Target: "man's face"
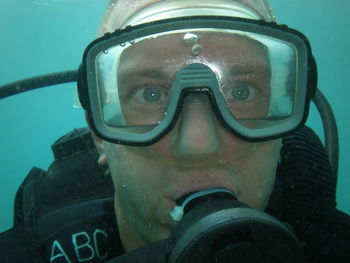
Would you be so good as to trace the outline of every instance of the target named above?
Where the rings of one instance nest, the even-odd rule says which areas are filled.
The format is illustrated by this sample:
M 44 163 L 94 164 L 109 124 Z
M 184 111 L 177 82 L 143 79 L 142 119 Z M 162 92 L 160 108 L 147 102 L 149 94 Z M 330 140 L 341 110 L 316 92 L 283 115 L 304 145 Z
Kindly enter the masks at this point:
M 174 127 L 159 141 L 147 147 L 124 146 L 103 142 L 103 150 L 106 155 L 115 188 L 115 202 L 117 219 L 124 247 L 128 250 L 168 237 L 176 224 L 168 213 L 174 208 L 176 200 L 191 192 L 217 187 L 227 188 L 236 194 L 237 199 L 257 209 L 263 210 L 267 203 L 273 187 L 275 175 L 282 140 L 254 143 L 249 143 L 236 137 L 221 126 L 213 112 L 207 96 L 203 94 L 192 94 L 185 99 L 181 109 L 181 113 Z M 118 75 L 120 86 L 138 88 L 129 94 L 119 94 L 122 99 L 125 95 L 125 104 L 121 106 L 127 122 L 134 125 L 143 124 L 149 120 L 157 123 L 157 110 L 161 109 L 167 94 L 161 94 L 156 101 L 145 101 L 143 83 L 155 85 L 164 76 L 174 76 L 179 65 L 193 61 L 206 64 L 216 70 L 220 80 L 227 84 L 222 86 L 222 93 L 228 92 L 237 83 L 243 81 L 260 85 L 259 91 L 251 89 L 252 98 L 246 102 L 233 103 L 233 112 L 243 118 L 248 110 L 261 108 L 260 117 L 267 113 L 263 110 L 268 102 L 270 75 L 268 58 L 263 48 L 251 40 L 241 37 L 230 36 L 229 42 L 226 36 L 212 34 L 201 39 L 202 53 L 193 55 L 192 46 L 179 44 L 167 49 L 167 53 L 162 53 L 162 47 L 174 45 L 175 38 L 165 38 L 156 45 L 145 45 L 145 49 L 131 48 L 122 57 L 123 62 Z M 180 61 L 176 55 L 189 49 L 188 61 Z M 152 72 L 144 73 L 142 65 L 150 65 Z M 257 93 L 265 99 L 253 100 Z M 247 72 L 247 68 L 253 69 Z

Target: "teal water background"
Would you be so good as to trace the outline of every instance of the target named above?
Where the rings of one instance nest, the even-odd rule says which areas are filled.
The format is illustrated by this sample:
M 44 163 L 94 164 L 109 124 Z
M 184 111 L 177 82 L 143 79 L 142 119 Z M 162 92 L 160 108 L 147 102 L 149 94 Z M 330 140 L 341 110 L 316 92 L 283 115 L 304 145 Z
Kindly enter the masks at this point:
M 0 85 L 28 77 L 64 70 L 77 69 L 82 57 L 83 50 L 90 41 L 94 39 L 101 17 L 109 0 L 0 0 Z M 12 226 L 13 201 L 17 189 L 33 165 L 46 170 L 53 157 L 49 146 L 59 137 L 74 128 L 85 126 L 82 110 L 74 108 L 75 84 L 67 84 L 34 91 L 5 99 L 0 101 L 0 233 Z M 338 124 L 340 140 L 340 154 L 337 196 L 338 208 L 350 214 L 350 176 L 349 171 L 350 141 L 350 123 L 349 119 L 350 109 L 350 88 L 349 84 L 350 72 L 350 20 L 348 16 L 350 0 L 270 0 L 279 22 L 300 30 L 309 38 L 318 64 L 319 76 L 319 87 L 332 105 Z M 316 110 L 313 106 L 308 123 L 323 139 L 322 125 Z

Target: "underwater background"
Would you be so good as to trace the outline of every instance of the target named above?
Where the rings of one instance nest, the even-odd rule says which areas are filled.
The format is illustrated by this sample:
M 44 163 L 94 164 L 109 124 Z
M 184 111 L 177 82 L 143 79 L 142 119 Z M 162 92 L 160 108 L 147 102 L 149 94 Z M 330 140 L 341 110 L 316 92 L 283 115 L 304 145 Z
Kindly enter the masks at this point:
M 109 0 L 0 0 L 0 85 L 21 79 L 54 72 L 77 69 L 81 60 L 84 49 L 94 38 L 102 15 Z M 82 109 L 74 107 L 77 103 L 74 83 L 37 90 L 0 100 L 0 232 L 4 231 L 12 226 L 14 196 L 20 184 L 33 166 L 46 170 L 54 157 L 49 146 L 59 137 L 75 128 L 86 126 Z M 338 124 L 340 145 L 337 197 L 338 208 L 350 215 L 350 164 L 350 87 L 349 83 L 350 73 L 350 20 L 348 14 L 350 7 L 350 0 L 270 0 L 271 5 L 277 16 L 278 22 L 302 31 L 310 40 L 318 64 L 319 78 L 319 88 L 331 103 Z M 308 123 L 323 140 L 322 123 L 313 105 Z

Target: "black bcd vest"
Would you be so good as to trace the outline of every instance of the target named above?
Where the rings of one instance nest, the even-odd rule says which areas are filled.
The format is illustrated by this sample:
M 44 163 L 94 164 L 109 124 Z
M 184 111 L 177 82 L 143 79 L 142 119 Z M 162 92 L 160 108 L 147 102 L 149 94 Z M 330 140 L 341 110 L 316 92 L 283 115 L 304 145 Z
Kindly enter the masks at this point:
M 15 200 L 14 219 L 13 228 L 0 234 L 0 263 L 8 263 L 21 262 L 25 263 L 38 262 L 69 263 L 82 262 L 93 263 L 104 262 L 124 253 L 119 237 L 114 211 L 113 198 L 113 185 L 110 177 L 105 174 L 107 168 L 97 165 L 98 154 L 94 145 L 88 128 L 76 129 L 60 138 L 52 146 L 54 160 L 47 171 L 34 167 L 29 173 L 17 192 Z M 336 178 L 332 173 L 328 158 L 323 146 L 319 139 L 311 129 L 304 127 L 298 131 L 284 138 L 274 191 L 266 211 L 280 220 L 292 226 L 300 241 L 308 262 L 350 262 L 350 217 L 336 209 L 335 195 L 336 191 Z

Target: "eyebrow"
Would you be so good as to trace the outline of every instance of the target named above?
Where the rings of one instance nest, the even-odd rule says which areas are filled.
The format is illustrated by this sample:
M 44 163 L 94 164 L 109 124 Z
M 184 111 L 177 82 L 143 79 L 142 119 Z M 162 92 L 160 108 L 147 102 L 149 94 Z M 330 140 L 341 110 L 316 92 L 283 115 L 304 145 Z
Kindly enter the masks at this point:
M 136 76 L 143 77 L 148 77 L 160 79 L 169 79 L 174 76 L 169 76 L 169 74 L 165 72 L 162 68 L 158 67 L 148 68 L 140 68 L 136 67 L 136 68 L 122 70 L 118 72 L 118 76 L 122 79 L 126 79 L 131 78 Z M 271 74 L 270 68 L 266 65 L 260 64 L 255 64 L 253 65 L 247 65 L 243 66 L 239 65 L 234 65 L 229 68 L 229 75 L 233 76 L 242 75 L 252 74 L 269 75 Z
M 147 77 L 158 78 L 168 78 L 166 73 L 160 68 L 159 67 L 156 67 L 152 68 L 146 68 L 148 69 L 142 68 L 137 68 L 122 70 L 117 72 L 118 76 L 122 77 L 120 78 L 125 78 L 135 76 Z
M 254 73 L 269 74 L 271 73 L 270 67 L 266 65 L 259 64 L 255 64 L 253 65 L 243 66 L 235 65 L 231 67 L 230 66 L 229 72 L 230 74 L 235 75 L 242 75 Z

